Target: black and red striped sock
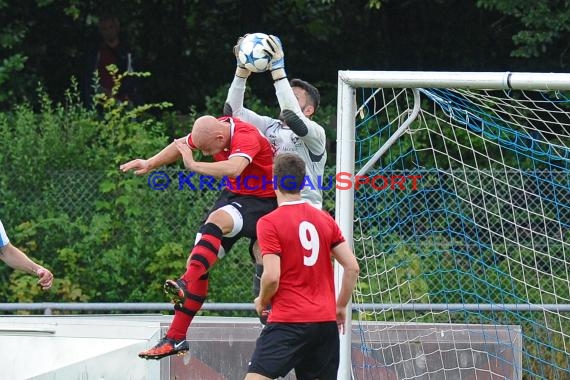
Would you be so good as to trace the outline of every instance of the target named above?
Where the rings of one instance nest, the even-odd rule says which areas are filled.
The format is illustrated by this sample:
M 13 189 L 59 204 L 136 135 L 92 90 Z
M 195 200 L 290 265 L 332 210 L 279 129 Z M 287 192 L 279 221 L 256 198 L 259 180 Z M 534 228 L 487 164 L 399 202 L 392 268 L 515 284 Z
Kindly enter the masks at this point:
M 202 236 L 198 242 L 194 246 L 190 255 L 190 260 L 186 271 L 181 278 L 189 284 L 197 280 L 209 271 L 210 268 L 214 265 L 218 258 L 218 253 L 221 243 L 222 235 L 222 231 L 215 223 L 206 223 L 201 229 Z
M 175 314 L 171 325 L 166 335 L 170 338 L 178 340 L 185 339 L 187 331 L 194 317 L 201 307 L 207 296 L 208 286 L 209 269 L 214 265 L 217 260 L 217 255 L 221 244 L 222 232 L 220 228 L 213 223 L 206 223 L 200 230 L 202 235 L 191 251 L 189 263 L 186 271 L 181 278 L 186 281 L 187 286 L 186 293 L 187 297 L 182 306 L 175 306 Z
M 207 273 L 199 279 L 188 284 L 187 293 L 187 297 L 182 307 L 175 306 L 175 314 L 166 336 L 176 340 L 186 339 L 186 333 L 195 315 L 199 311 L 207 296 L 209 279 L 208 281 L 209 274 Z

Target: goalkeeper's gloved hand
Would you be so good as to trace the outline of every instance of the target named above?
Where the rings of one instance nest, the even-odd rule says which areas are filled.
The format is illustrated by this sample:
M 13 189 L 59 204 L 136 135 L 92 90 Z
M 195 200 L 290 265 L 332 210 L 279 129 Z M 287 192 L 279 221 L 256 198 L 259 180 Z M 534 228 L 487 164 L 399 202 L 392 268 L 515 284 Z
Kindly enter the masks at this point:
M 267 52 L 271 55 L 271 59 L 269 63 L 269 69 L 271 73 L 273 80 L 276 81 L 281 79 L 286 78 L 286 73 L 284 67 L 284 54 L 281 41 L 278 37 L 273 35 L 269 35 L 268 43 L 269 43 L 271 50 Z
M 247 79 L 251 73 L 251 71 L 244 67 L 246 66 L 240 62 L 239 57 L 239 51 L 240 45 L 242 41 L 248 34 L 244 34 L 246 35 L 239 37 L 236 44 L 233 48 L 233 52 L 236 58 L 236 70 L 235 75 L 241 78 Z

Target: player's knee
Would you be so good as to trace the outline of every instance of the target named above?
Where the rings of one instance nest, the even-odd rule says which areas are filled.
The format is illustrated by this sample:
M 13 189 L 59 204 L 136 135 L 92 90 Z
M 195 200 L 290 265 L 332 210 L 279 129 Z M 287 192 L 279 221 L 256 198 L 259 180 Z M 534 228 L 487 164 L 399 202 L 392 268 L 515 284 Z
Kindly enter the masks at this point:
M 206 223 L 213 223 L 221 229 L 223 235 L 229 234 L 232 230 L 234 225 L 232 217 L 228 213 L 218 209 L 210 214 L 207 218 Z
M 223 237 L 233 237 L 237 235 L 241 232 L 244 223 L 242 214 L 235 206 L 231 205 L 226 205 L 211 213 L 208 217 L 207 222 L 213 223 L 217 225 L 222 231 Z

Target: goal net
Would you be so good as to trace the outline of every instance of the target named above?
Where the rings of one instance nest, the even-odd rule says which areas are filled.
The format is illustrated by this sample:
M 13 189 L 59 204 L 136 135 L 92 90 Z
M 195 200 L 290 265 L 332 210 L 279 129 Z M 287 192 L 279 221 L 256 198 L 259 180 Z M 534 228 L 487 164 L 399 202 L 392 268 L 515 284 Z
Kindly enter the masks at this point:
M 336 216 L 346 237 L 351 240 L 362 270 L 352 301 L 352 338 L 341 340 L 341 365 L 338 379 L 570 379 L 570 90 L 570 74 L 402 72 L 339 71 Z M 352 173 L 352 187 L 342 179 Z

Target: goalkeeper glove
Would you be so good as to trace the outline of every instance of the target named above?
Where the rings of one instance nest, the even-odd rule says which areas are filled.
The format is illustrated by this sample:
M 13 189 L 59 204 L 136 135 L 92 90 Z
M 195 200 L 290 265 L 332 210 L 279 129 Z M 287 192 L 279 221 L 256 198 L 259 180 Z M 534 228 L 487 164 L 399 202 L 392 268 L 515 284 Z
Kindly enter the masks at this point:
M 240 62 L 239 57 L 239 55 L 240 45 L 242 41 L 248 34 L 246 34 L 243 36 L 238 38 L 236 45 L 233 48 L 233 52 L 236 58 L 236 68 L 235 75 L 238 77 L 242 78 L 247 79 L 251 73 L 251 71 L 246 68 L 244 64 Z
M 273 35 L 269 35 L 268 43 L 269 43 L 271 50 L 267 52 L 271 55 L 271 59 L 269 63 L 269 69 L 271 73 L 273 80 L 275 81 L 286 78 L 286 73 L 284 67 L 284 54 L 281 42 L 278 37 Z

